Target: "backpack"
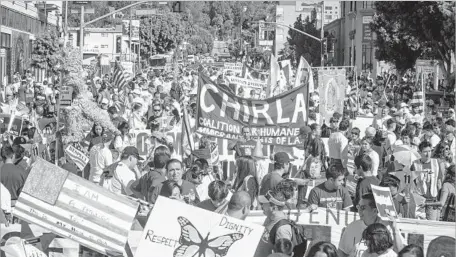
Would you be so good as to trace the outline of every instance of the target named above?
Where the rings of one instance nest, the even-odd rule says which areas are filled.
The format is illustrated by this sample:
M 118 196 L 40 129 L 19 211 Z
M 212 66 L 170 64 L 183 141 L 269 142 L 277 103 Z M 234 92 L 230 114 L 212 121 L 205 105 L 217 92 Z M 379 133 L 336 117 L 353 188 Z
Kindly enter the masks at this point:
M 291 226 L 292 234 L 292 242 L 294 247 L 293 250 L 293 257 L 302 257 L 305 255 L 307 248 L 307 238 L 305 229 L 304 225 L 298 224 L 295 222 L 291 220 L 285 219 L 283 219 L 279 221 L 274 225 L 269 233 L 269 242 L 275 245 L 275 241 L 277 230 L 280 227 L 284 225 L 289 225 Z

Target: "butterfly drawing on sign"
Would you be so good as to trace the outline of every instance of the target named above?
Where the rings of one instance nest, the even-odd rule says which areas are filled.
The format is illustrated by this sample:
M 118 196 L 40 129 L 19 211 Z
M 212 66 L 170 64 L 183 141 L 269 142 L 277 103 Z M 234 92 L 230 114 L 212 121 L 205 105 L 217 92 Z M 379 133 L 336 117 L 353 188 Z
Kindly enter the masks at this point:
M 217 237 L 209 240 L 209 232 L 205 238 L 203 238 L 200 233 L 190 221 L 186 218 L 180 216 L 177 219 L 181 227 L 181 235 L 179 241 L 180 246 L 176 248 L 174 252 L 173 257 L 224 257 L 228 252 L 231 246 L 237 241 L 243 238 L 243 234 L 239 233 L 234 233 Z

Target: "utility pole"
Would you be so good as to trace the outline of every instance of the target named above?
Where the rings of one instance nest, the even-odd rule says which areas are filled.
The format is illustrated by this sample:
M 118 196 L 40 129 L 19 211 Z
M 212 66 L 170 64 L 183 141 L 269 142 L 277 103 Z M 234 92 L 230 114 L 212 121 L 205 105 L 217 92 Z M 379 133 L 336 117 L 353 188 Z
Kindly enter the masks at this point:
M 130 11 L 129 28 L 129 61 L 133 63 L 132 60 L 132 47 L 131 49 L 132 43 L 132 10 L 130 7 Z
M 64 45 L 65 47 L 67 43 L 66 39 L 67 41 L 68 31 L 68 1 L 69 0 L 65 1 L 65 20 L 64 29 L 64 33 L 65 37 L 64 35 L 65 41 Z
M 81 60 L 83 60 L 83 55 L 84 37 L 84 5 L 81 5 L 80 16 L 80 36 L 79 40 L 81 52 Z
M 321 40 L 321 65 L 323 68 L 324 64 L 324 10 L 325 8 L 324 1 L 322 1 L 321 6 Z

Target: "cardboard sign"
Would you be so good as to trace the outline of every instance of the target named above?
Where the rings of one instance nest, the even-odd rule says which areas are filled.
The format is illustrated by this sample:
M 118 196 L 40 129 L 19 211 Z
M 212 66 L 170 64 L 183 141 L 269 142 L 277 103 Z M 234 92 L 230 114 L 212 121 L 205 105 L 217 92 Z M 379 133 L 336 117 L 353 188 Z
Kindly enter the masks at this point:
M 199 78 L 198 99 L 197 103 L 198 107 L 197 116 L 197 132 L 203 134 L 215 137 L 236 140 L 242 135 L 242 127 L 250 127 L 252 136 L 260 138 L 262 144 L 268 144 L 294 146 L 302 144 L 299 138 L 299 128 L 305 125 L 307 118 L 307 112 L 304 87 L 295 88 L 281 95 L 263 100 L 255 100 L 239 98 L 227 89 L 213 84 L 207 76 L 201 75 Z
M 72 98 L 73 88 L 68 86 L 62 86 L 60 90 L 59 98 L 59 102 L 60 106 L 71 106 L 72 100 Z
M 77 149 L 71 145 L 69 145 L 65 148 L 65 152 L 76 165 L 80 170 L 84 170 L 85 167 L 89 161 L 89 158 L 81 151 Z
M 106 255 L 107 250 L 124 253 L 124 249 L 132 223 L 137 211 L 139 204 L 120 195 L 115 194 L 82 178 L 68 172 L 42 159 L 38 159 L 33 165 L 12 214 L 23 220 L 43 227 L 58 235 L 71 239 L 85 246 Z
M 379 212 L 379 216 L 384 220 L 389 220 L 389 216 L 396 218 L 398 218 L 397 212 L 396 212 L 391 193 L 389 188 L 387 187 L 383 187 L 372 185 L 371 184 L 373 194 L 376 202 L 377 208 Z
M 23 122 L 23 121 L 22 117 L 16 116 L 14 116 L 14 120 L 13 121 L 9 132 L 15 136 L 19 136 L 21 133 Z M 11 115 L 9 114 L 0 114 L 0 134 L 2 134 L 6 132 L 11 121 Z
M 199 256 L 250 257 L 254 255 L 256 248 L 264 230 L 262 226 L 212 212 L 174 200 L 167 198 L 159 197 L 152 211 L 142 234 L 141 240 L 135 253 L 135 257 L 150 257 L 152 252 L 161 257 L 194 256 Z

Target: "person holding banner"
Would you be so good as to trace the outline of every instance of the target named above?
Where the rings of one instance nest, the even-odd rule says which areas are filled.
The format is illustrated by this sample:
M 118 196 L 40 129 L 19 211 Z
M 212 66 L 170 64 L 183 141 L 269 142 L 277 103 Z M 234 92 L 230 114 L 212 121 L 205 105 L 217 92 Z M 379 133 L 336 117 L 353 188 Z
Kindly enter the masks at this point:
M 229 150 L 234 150 L 235 152 L 235 157 L 246 156 L 251 156 L 254 149 L 256 145 L 256 141 L 251 138 L 251 132 L 249 127 L 243 127 L 242 130 L 243 138 L 238 141 L 233 144 L 235 145 L 229 145 Z

